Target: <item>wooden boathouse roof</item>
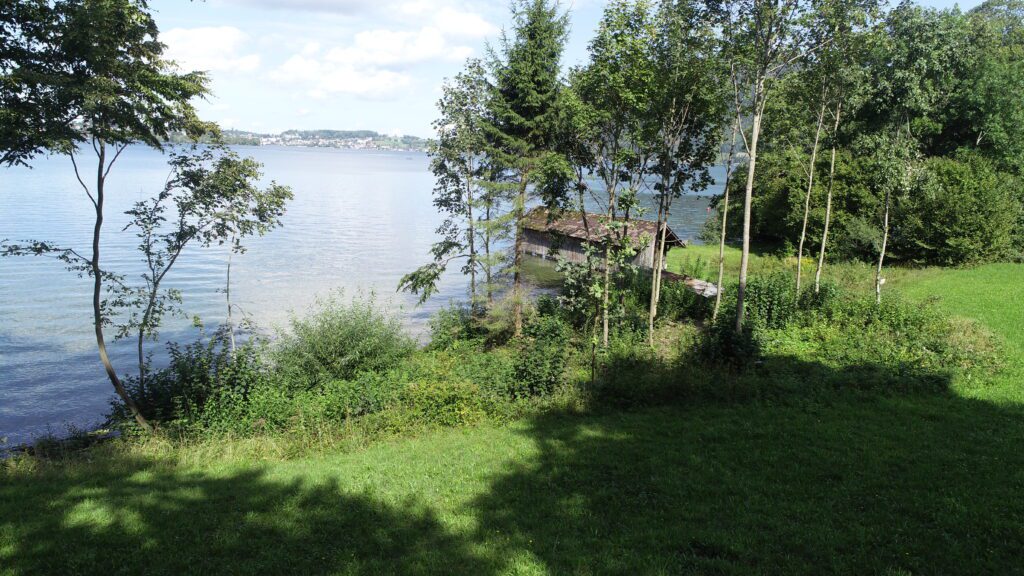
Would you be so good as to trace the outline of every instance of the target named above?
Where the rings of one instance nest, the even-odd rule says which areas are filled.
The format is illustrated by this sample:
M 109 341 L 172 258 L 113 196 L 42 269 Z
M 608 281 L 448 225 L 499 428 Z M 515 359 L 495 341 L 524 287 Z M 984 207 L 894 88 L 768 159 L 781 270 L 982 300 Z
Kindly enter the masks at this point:
M 556 234 L 581 240 L 588 241 L 587 228 L 590 232 L 590 240 L 599 241 L 608 235 L 608 230 L 603 221 L 607 215 L 591 213 L 585 213 L 586 227 L 579 212 L 563 212 L 556 214 L 554 219 L 546 208 L 535 208 L 528 213 L 524 220 L 524 228 L 535 231 Z M 652 240 L 657 236 L 657 222 L 640 219 L 630 219 L 628 223 L 627 234 L 631 241 L 638 244 L 645 239 Z M 666 236 L 666 247 L 686 246 L 686 242 L 680 239 L 671 229 L 667 227 Z

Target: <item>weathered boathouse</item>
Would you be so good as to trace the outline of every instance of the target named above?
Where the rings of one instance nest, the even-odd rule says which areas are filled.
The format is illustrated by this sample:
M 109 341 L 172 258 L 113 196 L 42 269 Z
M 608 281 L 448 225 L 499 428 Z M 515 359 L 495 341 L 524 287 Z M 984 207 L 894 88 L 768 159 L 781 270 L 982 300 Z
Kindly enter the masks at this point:
M 566 212 L 553 218 L 546 209 L 538 208 L 529 212 L 525 219 L 522 249 L 524 253 L 549 259 L 556 253 L 571 262 L 581 263 L 586 261 L 585 244 L 600 245 L 610 233 L 604 223 L 606 216 L 592 213 Z M 657 232 L 657 223 L 649 220 L 631 219 L 625 229 L 627 236 L 638 251 L 631 263 L 644 269 L 653 269 L 655 259 L 655 239 Z M 686 242 L 678 238 L 671 228 L 666 228 L 666 253 L 673 247 L 686 247 Z
M 586 261 L 585 247 L 588 243 L 597 246 L 608 236 L 608 229 L 603 222 L 605 216 L 593 213 L 565 212 L 553 218 L 547 210 L 539 208 L 529 212 L 525 219 L 522 249 L 524 253 L 544 258 L 552 258 L 556 254 L 571 262 L 582 263 Z M 658 223 L 649 220 L 631 219 L 626 228 L 626 234 L 638 251 L 632 261 L 633 265 L 650 270 L 654 267 L 656 245 L 654 241 L 658 228 Z M 699 295 L 710 298 L 717 294 L 718 288 L 715 284 L 699 279 L 672 273 L 665 270 L 662 278 L 671 282 L 680 282 Z M 670 228 L 666 227 L 666 254 L 674 247 L 686 247 L 687 243 L 679 238 Z M 667 266 L 667 260 L 661 263 L 664 271 Z

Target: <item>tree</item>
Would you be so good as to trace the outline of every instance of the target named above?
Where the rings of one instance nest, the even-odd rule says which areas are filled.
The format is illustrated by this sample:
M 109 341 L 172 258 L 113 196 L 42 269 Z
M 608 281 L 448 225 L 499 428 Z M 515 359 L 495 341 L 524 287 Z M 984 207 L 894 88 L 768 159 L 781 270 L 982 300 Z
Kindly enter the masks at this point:
M 244 252 L 243 238 L 255 235 L 263 235 L 279 225 L 287 201 L 293 196 L 289 188 L 272 183 L 263 190 L 256 184 L 261 177 L 260 164 L 218 145 L 199 149 L 195 145 L 190 152 L 171 154 L 172 174 L 163 190 L 152 198 L 138 202 L 126 213 L 132 218 L 126 229 L 134 228 L 139 239 L 138 248 L 146 263 L 142 286 L 119 286 L 115 302 L 129 309 L 127 320 L 119 326 L 118 337 L 126 337 L 134 332 L 137 342 L 139 391 L 145 391 L 148 361 L 144 351 L 145 339 L 155 340 L 165 315 L 176 310 L 181 301 L 179 292 L 162 288 L 165 279 L 186 248 L 193 244 L 202 247 L 226 244 L 231 253 Z M 234 327 L 229 323 L 228 328 L 233 336 Z
M 687 190 L 700 191 L 711 183 L 709 168 L 718 156 L 722 123 L 727 114 L 724 70 L 719 55 L 719 46 L 714 33 L 714 22 L 710 14 L 695 2 L 665 0 L 658 7 L 654 45 L 651 50 L 654 68 L 651 104 L 647 118 L 654 156 L 653 172 L 657 177 L 655 187 L 658 215 L 648 319 L 649 343 L 653 344 L 654 322 L 657 314 L 666 246 L 667 226 L 674 200 Z
M 487 294 L 491 294 L 488 262 L 481 260 L 477 238 L 482 234 L 478 229 L 479 209 L 484 206 L 484 218 L 490 221 L 492 196 L 481 189 L 481 182 L 488 177 L 488 130 L 491 124 L 489 109 L 492 88 L 483 65 L 479 60 L 470 60 L 463 71 L 444 87 L 438 106 L 440 116 L 433 124 L 438 136 L 430 145 L 431 169 L 435 176 L 434 205 L 447 216 L 436 232 L 442 239 L 431 247 L 434 261 L 401 278 L 399 288 L 420 294 L 422 303 L 432 295 L 441 276 L 453 260 L 464 259 L 463 273 L 470 275 L 470 299 L 475 307 L 479 302 L 477 275 L 483 266 L 487 274 Z M 486 259 L 491 246 L 486 229 L 484 233 Z
M 158 39 L 159 32 L 144 0 L 59 0 L 43 14 L 48 20 L 40 25 L 50 30 L 32 61 L 46 64 L 32 95 L 42 101 L 40 124 L 53 128 L 54 138 L 38 145 L 49 150 L 69 153 L 77 180 L 94 207 L 91 255 L 86 259 L 73 250 L 36 242 L 26 246 L 7 246 L 5 254 L 53 252 L 64 258 L 68 266 L 93 278 L 92 308 L 95 337 L 101 362 L 115 390 L 142 428 L 151 428 L 120 379 L 107 354 L 104 327 L 110 323 L 108 304 L 104 299 L 104 282 L 118 279 L 101 267 L 101 233 L 104 221 L 105 186 L 113 166 L 128 145 L 140 143 L 159 149 L 172 132 L 185 131 L 196 135 L 209 127 L 199 122 L 190 100 L 208 94 L 208 79 L 202 72 L 179 73 L 163 55 L 165 47 Z M 95 174 L 92 187 L 86 183 L 87 177 L 76 158 L 83 144 L 95 154 Z
M 823 102 L 823 111 L 827 107 L 831 116 L 831 129 L 826 133 L 831 147 L 824 219 L 815 274 L 814 291 L 819 293 L 832 216 L 832 208 L 839 132 L 844 111 L 850 100 L 855 100 L 863 91 L 864 76 L 863 57 L 865 40 L 870 38 L 870 28 L 879 8 L 879 0 L 816 0 L 810 30 L 816 49 L 813 64 L 828 93 Z
M 964 149 L 953 157 L 932 157 L 921 162 L 920 177 L 911 180 L 912 189 L 897 207 L 896 215 L 901 225 L 891 241 L 891 252 L 899 256 L 901 260 L 923 265 L 959 266 L 995 261 L 1013 254 L 1013 235 L 1021 214 L 1019 195 L 1020 180 L 1009 173 L 997 169 L 998 162 L 979 152 Z
M 1020 0 L 988 0 L 966 15 L 970 26 L 973 62 L 961 69 L 967 77 L 963 83 L 963 88 L 956 96 L 957 103 L 953 109 L 960 113 L 956 123 L 962 146 L 972 144 L 997 161 L 1002 169 L 1014 172 L 1018 175 L 1024 174 L 1024 143 L 1019 136 L 1019 128 L 1024 122 L 1024 101 L 1019 97 L 1024 91 L 1024 3 Z
M 0 5 L 0 166 L 24 165 L 39 152 L 47 150 L 66 152 L 69 143 L 77 136 L 71 124 L 74 117 L 53 95 L 57 62 L 50 41 L 58 24 L 54 8 L 45 0 L 26 0 L 18 2 L 5 2 Z
M 734 118 L 732 123 L 730 143 L 725 164 L 725 175 L 723 187 L 723 194 L 720 204 L 721 216 L 719 244 L 718 272 L 716 285 L 717 291 L 712 316 L 712 322 L 717 320 L 722 298 L 725 262 L 725 250 L 728 227 L 728 216 L 731 179 L 734 171 L 733 166 L 735 160 L 737 135 L 739 128 L 739 118 Z
M 613 273 L 624 258 L 628 236 L 628 218 L 638 190 L 650 173 L 654 158 L 652 125 L 650 118 L 656 71 L 652 52 L 657 32 L 651 13 L 651 4 L 646 1 L 617 0 L 606 7 L 599 29 L 589 48 L 590 58 L 586 66 L 571 73 L 571 84 L 581 103 L 581 138 L 589 152 L 586 156 L 593 163 L 588 169 L 602 181 L 605 193 L 603 230 L 596 231 L 604 249 L 602 293 L 602 344 L 607 348 L 609 341 L 609 315 Z
M 758 145 L 761 134 L 763 117 L 774 80 L 801 52 L 795 31 L 804 7 L 801 0 L 736 0 L 725 5 L 724 15 L 727 38 L 733 49 L 735 116 L 741 127 L 740 134 L 747 157 L 747 174 L 744 199 L 743 242 L 737 294 L 737 315 L 735 327 L 737 332 L 742 331 L 745 314 L 745 297 L 750 253 L 752 200 L 757 161 Z M 743 118 L 749 116 L 749 136 L 744 125 Z M 742 94 L 749 89 L 749 98 Z
M 491 51 L 495 82 L 495 96 L 490 102 L 496 128 L 488 133 L 493 151 L 489 159 L 497 173 L 503 173 L 513 192 L 511 215 L 515 230 L 513 250 L 513 317 L 515 335 L 522 331 L 522 252 L 523 224 L 531 186 L 538 184 L 545 158 L 554 153 L 554 135 L 558 112 L 559 93 L 562 87 L 560 76 L 560 62 L 568 32 L 568 15 L 560 12 L 560 6 L 547 0 L 514 0 L 512 4 L 512 37 L 503 34 L 498 49 Z

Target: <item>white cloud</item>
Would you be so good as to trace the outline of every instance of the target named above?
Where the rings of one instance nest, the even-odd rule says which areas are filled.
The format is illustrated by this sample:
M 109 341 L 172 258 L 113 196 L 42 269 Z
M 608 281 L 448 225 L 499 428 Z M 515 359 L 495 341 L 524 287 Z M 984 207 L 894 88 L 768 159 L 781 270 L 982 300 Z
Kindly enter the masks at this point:
M 184 70 L 198 70 L 212 72 L 248 72 L 257 69 L 260 64 L 260 55 L 253 53 L 242 53 L 242 49 L 248 41 L 248 35 L 237 28 L 230 26 L 221 27 L 181 28 L 171 29 L 161 34 L 161 39 L 167 46 L 166 55 Z
M 434 24 L 443 34 L 454 36 L 477 38 L 492 36 L 499 32 L 498 27 L 488 21 L 480 14 L 458 10 L 446 6 L 435 12 L 433 20 Z
M 305 86 L 309 98 L 322 99 L 332 94 L 350 94 L 370 98 L 384 98 L 392 95 L 411 84 L 411 78 L 407 75 L 388 70 L 369 68 L 361 68 L 346 62 L 335 62 L 320 58 L 313 58 L 301 55 L 294 55 L 271 73 L 271 79 L 282 83 Z
M 373 0 L 229 0 L 235 4 L 275 9 L 294 10 L 303 10 L 340 13 L 345 14 L 354 14 L 374 9 L 380 3 Z
M 323 98 L 333 94 L 351 94 L 368 98 L 388 98 L 413 85 L 412 67 L 423 63 L 441 61 L 460 62 L 473 54 L 473 47 L 451 41 L 451 36 L 458 36 L 435 26 L 428 25 L 416 29 L 404 30 L 380 29 L 366 30 L 355 34 L 347 44 L 323 47 L 312 41 L 271 72 L 270 79 L 283 83 L 303 86 L 310 97 Z
M 435 59 L 458 59 L 464 56 L 466 46 L 452 46 L 441 31 L 433 27 L 426 27 L 416 31 L 396 31 L 379 29 L 356 33 L 352 45 L 333 49 L 327 52 L 325 58 L 331 62 L 346 63 L 356 66 L 402 66 Z

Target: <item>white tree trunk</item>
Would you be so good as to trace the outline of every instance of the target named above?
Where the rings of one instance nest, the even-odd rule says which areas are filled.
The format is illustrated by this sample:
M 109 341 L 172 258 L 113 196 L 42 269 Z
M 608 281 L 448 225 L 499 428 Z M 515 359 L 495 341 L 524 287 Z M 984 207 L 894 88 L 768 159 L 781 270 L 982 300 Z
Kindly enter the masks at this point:
M 813 187 L 816 161 L 819 144 L 826 108 L 825 102 L 823 101 L 818 117 L 808 172 L 808 183 L 805 197 L 803 219 L 800 239 L 798 249 L 796 285 L 796 294 L 799 299 L 802 279 L 802 261 L 808 226 L 810 204 Z
M 764 81 L 762 77 L 758 82 L 755 92 L 756 95 L 749 152 L 747 180 L 745 190 L 744 207 L 743 242 L 737 294 L 737 315 L 735 329 L 738 333 L 742 331 L 745 315 L 745 296 L 748 274 L 751 234 L 751 226 L 752 194 L 753 190 L 757 155 L 757 149 L 764 106 Z

